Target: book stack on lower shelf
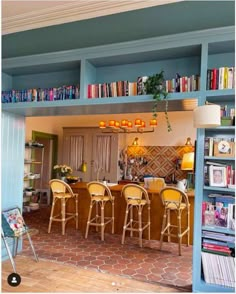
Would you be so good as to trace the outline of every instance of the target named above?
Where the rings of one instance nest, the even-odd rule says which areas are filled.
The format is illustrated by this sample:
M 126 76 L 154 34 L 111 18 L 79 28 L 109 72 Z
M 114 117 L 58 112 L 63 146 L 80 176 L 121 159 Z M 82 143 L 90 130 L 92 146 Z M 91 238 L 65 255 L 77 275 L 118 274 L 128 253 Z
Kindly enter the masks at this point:
M 226 194 L 213 193 L 208 195 L 208 201 L 204 201 L 202 204 L 202 247 L 201 252 L 202 264 L 204 279 L 206 283 L 218 285 L 233 288 L 235 285 L 235 199 L 233 196 Z
M 210 284 L 214 284 L 233 288 L 235 284 L 235 263 L 234 258 L 229 256 L 217 255 L 205 252 L 202 252 L 202 261 L 205 281 Z

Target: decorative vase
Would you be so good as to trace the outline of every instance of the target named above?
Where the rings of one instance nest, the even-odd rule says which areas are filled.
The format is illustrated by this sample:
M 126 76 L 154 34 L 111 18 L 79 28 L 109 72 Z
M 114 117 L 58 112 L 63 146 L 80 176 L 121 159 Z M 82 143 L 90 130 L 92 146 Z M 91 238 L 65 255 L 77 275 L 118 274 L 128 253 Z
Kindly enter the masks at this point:
M 66 181 L 66 177 L 64 175 L 63 177 L 62 175 L 61 180 L 65 182 Z

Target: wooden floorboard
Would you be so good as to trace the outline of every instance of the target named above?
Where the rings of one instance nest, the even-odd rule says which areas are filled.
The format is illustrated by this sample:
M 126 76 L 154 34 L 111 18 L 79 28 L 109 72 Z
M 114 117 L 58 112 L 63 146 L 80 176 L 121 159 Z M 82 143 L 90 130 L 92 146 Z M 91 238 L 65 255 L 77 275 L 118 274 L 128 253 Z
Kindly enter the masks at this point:
M 17 256 L 15 260 L 18 274 L 20 274 L 22 280 L 20 285 L 16 287 L 12 287 L 8 285 L 7 280 L 8 275 L 12 272 L 12 267 L 9 260 L 2 262 L 2 293 L 10 292 L 13 293 L 18 292 L 25 293 L 64 292 L 79 293 L 84 292 L 88 293 L 101 292 L 105 293 L 112 292 L 120 292 L 127 293 L 134 292 L 145 293 L 149 292 L 164 293 L 166 292 L 171 293 L 182 292 L 182 290 L 170 287 L 166 287 L 156 283 L 143 282 L 120 276 L 102 273 L 94 270 L 89 270 L 73 266 L 65 265 L 61 263 L 40 259 L 39 263 L 29 257 Z

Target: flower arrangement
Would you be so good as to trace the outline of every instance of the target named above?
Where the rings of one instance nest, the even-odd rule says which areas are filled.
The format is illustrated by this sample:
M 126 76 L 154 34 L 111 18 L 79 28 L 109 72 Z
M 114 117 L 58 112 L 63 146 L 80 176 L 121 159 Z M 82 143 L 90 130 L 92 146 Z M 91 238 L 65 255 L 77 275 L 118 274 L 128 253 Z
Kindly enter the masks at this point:
M 52 168 L 55 170 L 56 170 L 56 171 L 60 177 L 65 177 L 72 173 L 73 170 L 72 169 L 70 166 L 63 164 L 65 165 L 56 165 Z

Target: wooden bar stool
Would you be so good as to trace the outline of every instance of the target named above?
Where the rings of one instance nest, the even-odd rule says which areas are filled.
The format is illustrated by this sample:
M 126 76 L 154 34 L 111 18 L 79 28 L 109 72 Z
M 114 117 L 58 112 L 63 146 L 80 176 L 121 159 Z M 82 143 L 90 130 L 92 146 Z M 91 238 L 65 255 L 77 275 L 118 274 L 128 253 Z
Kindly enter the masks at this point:
M 164 236 L 168 236 L 168 242 L 172 241 L 171 240 L 171 236 L 177 237 L 179 246 L 179 255 L 181 255 L 181 251 L 182 237 L 187 233 L 187 246 L 189 246 L 190 221 L 190 205 L 186 193 L 179 189 L 174 187 L 166 187 L 161 190 L 160 195 L 162 202 L 164 206 L 164 212 L 162 226 L 160 242 L 160 249 L 161 251 Z M 175 211 L 177 218 L 177 225 L 172 225 L 170 216 L 171 215 L 171 211 Z M 186 211 L 187 223 L 186 227 L 182 228 L 182 215 L 183 211 Z M 177 233 L 173 235 L 172 230 L 173 228 L 177 229 Z
M 66 234 L 65 233 L 65 226 L 68 220 L 74 218 L 76 223 L 76 229 L 78 229 L 78 194 L 74 193 L 69 185 L 63 181 L 58 179 L 52 179 L 49 183 L 51 189 L 53 194 L 53 199 L 49 223 L 48 232 L 49 234 L 51 231 L 51 226 L 53 221 L 61 222 L 62 224 L 62 235 Z M 70 213 L 66 212 L 66 204 L 69 199 L 74 199 L 75 201 L 75 211 L 74 213 Z M 61 211 L 58 215 L 54 215 L 53 216 L 54 212 L 55 205 L 58 200 L 61 202 Z
M 124 244 L 126 231 L 130 231 L 130 236 L 132 237 L 133 236 L 133 232 L 139 232 L 139 244 L 141 248 L 142 246 L 142 236 L 143 232 L 147 227 L 148 231 L 148 238 L 150 241 L 150 202 L 148 194 L 146 190 L 142 187 L 136 184 L 128 184 L 123 187 L 121 194 L 125 197 L 127 203 L 124 223 L 123 230 L 122 240 L 122 244 Z M 142 213 L 143 209 L 146 205 L 147 206 L 148 212 L 148 218 L 146 222 L 143 222 L 142 217 Z M 134 208 L 136 208 L 138 215 L 138 219 L 134 219 L 133 207 Z
M 86 229 L 85 238 L 87 239 L 90 225 L 91 226 L 95 226 L 96 227 L 96 231 L 98 231 L 98 227 L 101 227 L 101 240 L 104 241 L 104 236 L 105 226 L 109 223 L 111 222 L 112 228 L 112 234 L 114 234 L 114 198 L 111 193 L 110 188 L 105 185 L 102 183 L 95 181 L 90 182 L 86 185 L 91 199 Z M 105 216 L 104 209 L 105 211 L 105 206 L 107 203 L 111 203 L 111 216 Z M 95 218 L 94 216 L 91 220 L 93 208 L 95 206 L 96 213 Z

